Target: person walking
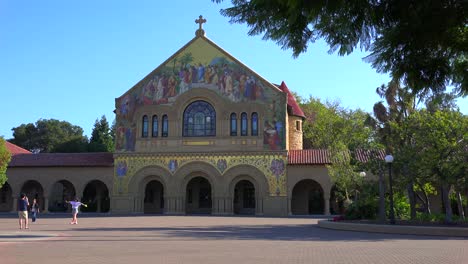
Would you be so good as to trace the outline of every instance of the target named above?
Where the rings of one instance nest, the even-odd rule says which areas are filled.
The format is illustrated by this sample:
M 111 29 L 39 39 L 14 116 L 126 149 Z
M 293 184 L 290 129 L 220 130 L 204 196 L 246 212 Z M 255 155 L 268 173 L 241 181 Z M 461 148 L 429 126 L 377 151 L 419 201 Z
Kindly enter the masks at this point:
M 39 212 L 39 204 L 37 203 L 37 199 L 33 199 L 33 202 L 31 206 L 31 210 L 32 222 L 35 222 L 37 217 L 37 215 Z
M 18 212 L 20 229 L 23 229 L 23 221 L 24 223 L 25 229 L 29 229 L 28 222 L 28 210 L 29 202 L 27 197 L 23 192 L 20 196 L 20 200 L 18 202 Z
M 75 198 L 74 201 L 64 201 L 67 203 L 71 204 L 72 208 L 72 220 L 70 224 L 78 224 L 77 221 L 77 216 L 79 209 L 79 208 L 82 204 L 85 207 L 87 207 L 87 205 L 83 203 L 80 202 L 78 198 Z

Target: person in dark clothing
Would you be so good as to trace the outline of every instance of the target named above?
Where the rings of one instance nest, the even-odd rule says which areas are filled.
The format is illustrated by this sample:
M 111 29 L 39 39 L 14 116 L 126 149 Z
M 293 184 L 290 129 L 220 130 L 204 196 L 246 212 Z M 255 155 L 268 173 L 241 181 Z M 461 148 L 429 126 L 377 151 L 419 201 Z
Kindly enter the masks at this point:
M 32 222 L 35 222 L 37 217 L 37 215 L 39 212 L 39 204 L 38 204 L 36 199 L 33 199 L 33 204 L 31 206 L 31 210 Z
M 18 212 L 20 229 L 23 229 L 23 219 L 25 224 L 25 229 L 29 229 L 28 222 L 28 210 L 29 202 L 27 197 L 25 194 L 21 194 L 20 199 L 18 202 Z

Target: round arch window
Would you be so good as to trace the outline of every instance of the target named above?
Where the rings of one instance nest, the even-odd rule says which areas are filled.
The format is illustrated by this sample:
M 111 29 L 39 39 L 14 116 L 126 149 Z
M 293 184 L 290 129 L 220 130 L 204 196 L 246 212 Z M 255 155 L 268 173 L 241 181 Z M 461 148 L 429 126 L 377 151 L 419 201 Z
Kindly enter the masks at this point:
M 215 110 L 212 105 L 205 101 L 194 101 L 186 107 L 183 116 L 183 137 L 192 137 L 215 136 L 216 134 L 216 114 Z

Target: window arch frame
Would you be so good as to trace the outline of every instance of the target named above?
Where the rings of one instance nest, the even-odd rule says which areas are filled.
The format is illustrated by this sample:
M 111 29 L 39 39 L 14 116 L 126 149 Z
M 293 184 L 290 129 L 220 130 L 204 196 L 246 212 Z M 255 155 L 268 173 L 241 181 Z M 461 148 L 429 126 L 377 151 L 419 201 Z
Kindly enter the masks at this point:
M 241 132 L 241 136 L 248 136 L 248 121 L 247 114 L 248 113 L 245 112 L 241 113 L 241 123 L 240 128 Z
M 157 115 L 153 115 L 152 120 L 152 136 L 153 138 L 158 137 L 159 130 L 158 117 Z
M 146 138 L 148 137 L 149 129 L 149 122 L 147 114 L 146 116 L 145 114 L 142 118 L 142 132 L 141 134 L 142 138 Z
M 237 136 L 237 115 L 234 111 L 230 116 L 230 136 Z
M 169 130 L 168 123 L 168 118 L 167 114 L 164 114 L 162 117 L 162 128 L 161 137 L 168 137 L 168 128 Z
M 216 136 L 216 111 L 212 104 L 204 100 L 196 100 L 187 105 L 183 112 L 182 137 L 211 137 Z
M 259 128 L 258 125 L 259 123 L 258 114 L 257 112 L 253 112 L 251 115 L 251 136 L 258 136 L 258 132 Z

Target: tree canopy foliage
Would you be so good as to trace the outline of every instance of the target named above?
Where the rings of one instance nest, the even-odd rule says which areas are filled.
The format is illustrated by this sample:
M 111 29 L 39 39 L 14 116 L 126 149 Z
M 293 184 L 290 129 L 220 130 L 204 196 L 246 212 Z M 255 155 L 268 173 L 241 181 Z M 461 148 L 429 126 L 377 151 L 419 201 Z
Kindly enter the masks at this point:
M 11 158 L 11 154 L 6 147 L 5 142 L 5 141 L 1 136 L 0 139 L 0 189 L 6 181 L 7 180 L 6 171 L 9 161 L 10 163 Z
M 468 95 L 468 31 L 467 24 L 468 2 L 463 0 L 420 1 L 414 0 L 376 0 L 358 1 L 338 0 L 328 1 L 320 0 L 312 1 L 290 0 L 230 0 L 233 6 L 222 10 L 220 14 L 229 17 L 231 23 L 246 23 L 250 28 L 248 35 L 264 34 L 262 38 L 274 40 L 285 49 L 292 49 L 295 57 L 306 51 L 309 44 L 323 38 L 330 47 L 329 53 L 337 51 L 339 55 L 348 55 L 357 47 L 371 53 L 366 59 L 379 72 L 390 73 L 393 79 L 399 80 L 416 91 L 426 91 L 431 90 L 437 93 L 445 91 L 447 85 L 453 85 L 458 93 L 464 96 Z M 224 0 L 211 0 L 218 3 Z
M 365 168 L 362 165 L 356 158 L 356 152 L 365 149 L 372 149 L 381 147 L 375 139 L 374 131 L 367 124 L 368 114 L 360 109 L 354 110 L 346 109 L 340 106 L 339 102 L 328 102 L 322 103 L 319 99 L 311 97 L 307 100 L 299 99 L 300 105 L 304 112 L 306 117 L 306 121 L 303 125 L 303 136 L 304 148 L 327 149 L 330 155 L 331 164 L 327 166 L 329 174 L 337 188 L 341 191 L 338 195 L 342 196 L 345 200 L 349 201 L 350 193 L 356 193 L 358 187 L 362 181 L 360 174 Z
M 114 142 L 112 130 L 109 126 L 109 124 L 105 116 L 102 116 L 100 120 L 96 119 L 90 140 L 88 148 L 89 152 L 114 152 Z
M 83 136 L 83 130 L 80 126 L 73 125 L 66 121 L 61 121 L 54 119 L 40 119 L 34 124 L 30 123 L 26 124 L 22 124 L 18 127 L 12 128 L 13 132 L 13 138 L 9 141 L 12 143 L 29 150 L 34 153 L 41 152 L 49 153 L 52 152 L 86 152 L 87 148 L 88 140 L 86 136 Z

